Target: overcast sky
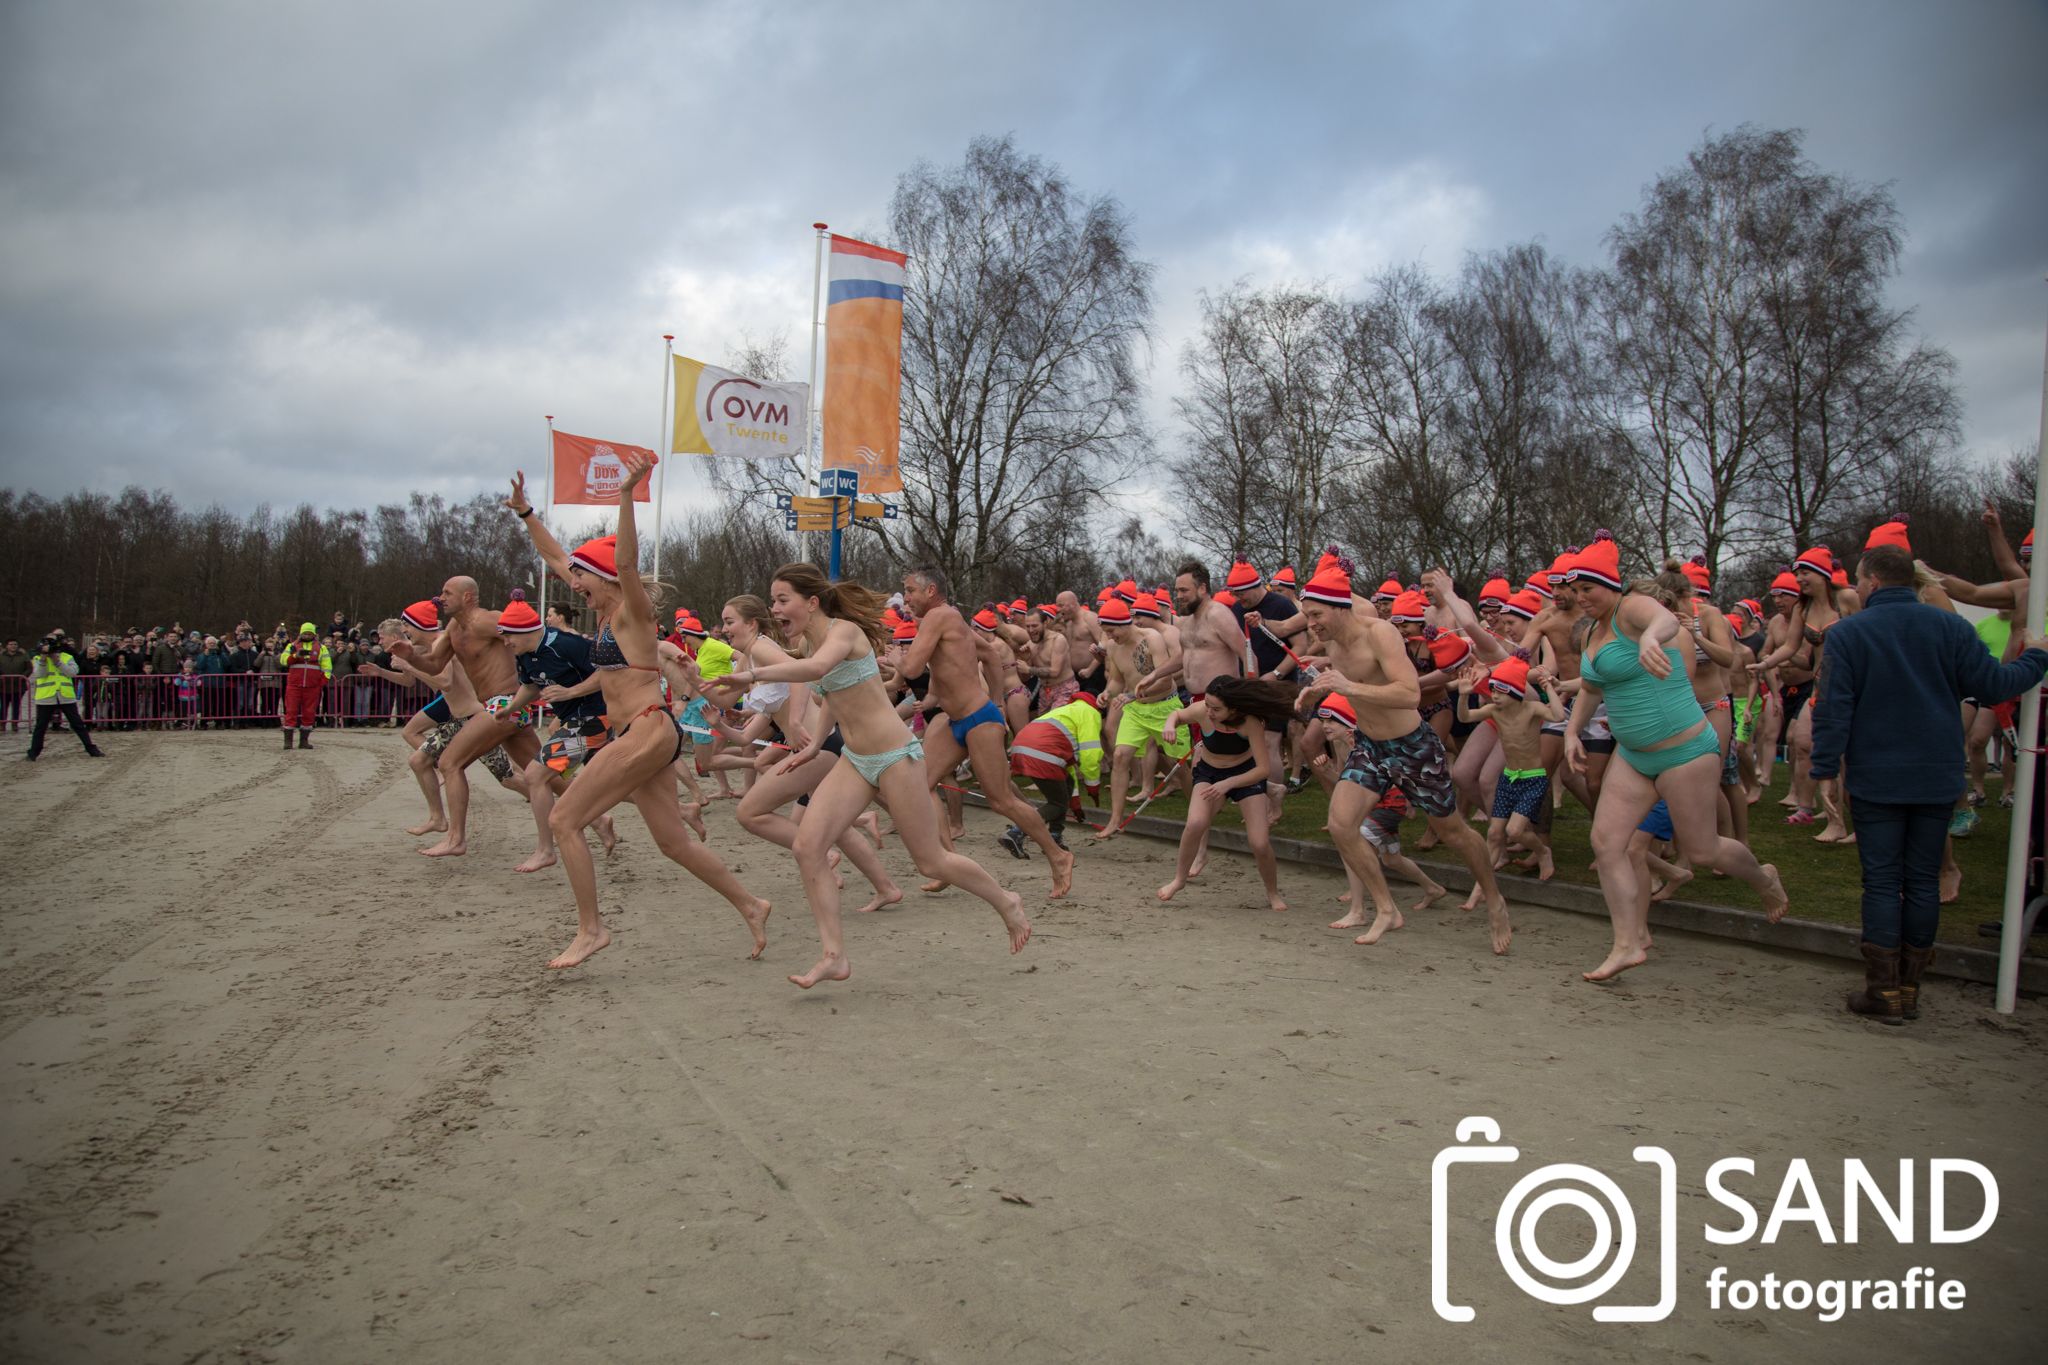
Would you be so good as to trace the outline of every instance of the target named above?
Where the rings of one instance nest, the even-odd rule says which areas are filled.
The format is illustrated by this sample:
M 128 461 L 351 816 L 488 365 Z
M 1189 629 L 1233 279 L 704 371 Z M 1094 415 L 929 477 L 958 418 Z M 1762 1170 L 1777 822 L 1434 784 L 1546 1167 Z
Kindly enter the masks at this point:
M 567 4 L 513 0 L 121 4 L 9 1 L 0 18 L 0 485 L 47 493 L 161 486 L 185 504 L 366 506 L 417 489 L 464 497 L 542 459 L 545 412 L 570 431 L 656 445 L 663 332 L 704 360 L 780 334 L 801 354 L 809 322 L 814 219 L 852 233 L 880 229 L 896 176 L 917 160 L 958 161 L 971 134 L 1008 132 L 1087 192 L 1118 196 L 1159 276 L 1149 405 L 1168 449 L 1178 357 L 1202 287 L 1318 279 L 1349 287 L 1386 264 L 1415 260 L 1448 274 L 1466 252 L 1536 238 L 1570 262 L 1598 263 L 1605 230 L 1711 128 L 1798 127 L 1820 167 L 1893 187 L 1911 237 L 1894 296 L 1959 363 L 1970 450 L 1992 458 L 2036 439 L 2048 263 L 2048 7 L 2040 3 L 1391 4 Z

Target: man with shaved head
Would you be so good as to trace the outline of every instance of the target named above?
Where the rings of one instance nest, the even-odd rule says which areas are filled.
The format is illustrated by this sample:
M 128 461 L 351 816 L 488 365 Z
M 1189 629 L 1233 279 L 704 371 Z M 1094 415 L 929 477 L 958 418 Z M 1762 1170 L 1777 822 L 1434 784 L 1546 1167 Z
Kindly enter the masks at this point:
M 453 657 L 467 677 L 485 708 L 470 717 L 442 752 L 437 764 L 442 779 L 448 828 L 440 841 L 419 851 L 429 857 L 459 856 L 465 853 L 469 791 L 464 773 L 468 765 L 501 744 L 519 773 L 538 758 L 540 743 L 518 713 L 506 708 L 520 686 L 515 654 L 497 627 L 501 613 L 481 608 L 476 580 L 463 575 L 448 578 L 436 601 L 444 629 L 424 648 L 402 640 L 393 643 L 392 652 L 428 675 L 440 672 Z

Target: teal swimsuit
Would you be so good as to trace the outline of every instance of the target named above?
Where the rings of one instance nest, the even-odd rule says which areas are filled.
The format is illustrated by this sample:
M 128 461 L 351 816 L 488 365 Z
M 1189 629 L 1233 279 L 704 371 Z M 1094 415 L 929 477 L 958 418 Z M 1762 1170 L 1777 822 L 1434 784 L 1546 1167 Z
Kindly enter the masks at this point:
M 1680 650 L 1667 645 L 1664 650 L 1674 663 L 1670 676 L 1659 680 L 1643 669 L 1639 655 L 1640 645 L 1622 634 L 1613 616 L 1608 623 L 1615 637 L 1581 660 L 1581 679 L 1602 692 L 1619 757 L 1650 779 L 1696 758 L 1720 755 L 1720 743 L 1685 677 Z M 1702 727 L 1697 736 L 1668 748 L 1648 749 L 1696 726 Z
M 871 756 L 842 746 L 841 754 L 870 786 L 878 786 L 880 777 L 897 762 L 923 757 L 923 749 L 920 741 L 913 737 L 907 745 Z M 811 684 L 813 690 L 820 698 L 879 676 L 879 666 L 871 654 L 847 659 L 834 666 L 819 680 Z

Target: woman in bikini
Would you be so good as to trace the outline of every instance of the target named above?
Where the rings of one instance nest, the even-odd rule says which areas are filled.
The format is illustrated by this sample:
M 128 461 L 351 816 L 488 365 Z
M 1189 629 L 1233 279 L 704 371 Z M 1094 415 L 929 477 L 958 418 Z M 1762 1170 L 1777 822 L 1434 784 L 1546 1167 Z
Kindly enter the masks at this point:
M 889 643 L 880 621 L 883 598 L 854 582 L 830 583 L 813 565 L 792 563 L 777 571 L 771 590 L 771 605 L 802 657 L 734 675 L 743 686 L 768 681 L 811 684 L 824 712 L 810 743 L 777 767 L 790 773 L 816 759 L 834 722 L 843 738 L 842 757 L 820 780 L 796 834 L 793 850 L 820 933 L 821 958 L 808 972 L 788 978 L 805 990 L 823 980 L 846 980 L 852 972 L 843 941 L 838 884 L 828 861 L 828 852 L 877 795 L 889 809 L 897 832 L 921 873 L 975 894 L 995 908 L 1007 929 L 1012 953 L 1021 950 L 1033 932 L 1018 895 L 1004 890 L 980 864 L 943 846 L 924 768 L 922 744 L 910 735 L 881 682 L 875 654 Z
M 1221 676 L 1208 682 L 1203 701 L 1176 710 L 1163 722 L 1162 737 L 1167 744 L 1177 743 L 1177 732 L 1183 724 L 1200 724 L 1202 737 L 1194 751 L 1193 786 L 1174 877 L 1158 889 L 1157 899 L 1170 902 L 1193 875 L 1211 824 L 1226 800 L 1237 803 L 1270 910 L 1283 913 L 1288 907 L 1278 887 L 1277 863 L 1270 839 L 1271 807 L 1263 798 L 1272 769 L 1267 734 L 1285 728 L 1293 719 L 1298 688 L 1294 683 Z
M 652 596 L 638 573 L 633 491 L 647 476 L 653 462 L 629 452 L 620 493 L 618 533 L 565 552 L 528 503 L 521 471 L 505 505 L 520 516 L 545 563 L 594 609 L 599 628 L 591 647 L 591 662 L 598 671 L 609 726 L 607 742 L 591 754 L 552 811 L 550 823 L 576 902 L 579 928 L 569 947 L 547 964 L 553 969 L 575 966 L 610 944 L 610 933 L 599 911 L 594 865 L 582 831 L 586 824 L 629 799 L 639 810 L 659 850 L 727 899 L 747 923 L 757 959 L 766 946 L 765 925 L 772 906 L 749 892 L 715 854 L 688 834 L 669 767 L 686 751 L 687 739 L 662 698 L 657 660 L 658 631 Z
M 1759 864 L 1747 846 L 1718 834 L 1717 811 L 1721 759 L 1717 737 L 1693 693 L 1682 652 L 1674 646 L 1684 628 L 1677 617 L 1644 592 L 1624 592 L 1617 544 L 1602 532 L 1568 569 L 1582 608 L 1595 623 L 1580 660 L 1581 694 L 1566 735 L 1566 763 L 1581 770 L 1586 762 L 1582 731 L 1601 701 L 1618 746 L 1593 817 L 1592 839 L 1600 882 L 1613 925 L 1614 941 L 1609 957 L 1584 979 L 1602 982 L 1647 961 L 1649 944 L 1647 916 L 1629 856 L 1630 836 L 1660 798 L 1670 811 L 1677 844 L 1691 862 L 1738 877 L 1757 890 L 1772 923 L 1784 917 L 1788 902 L 1774 867 Z

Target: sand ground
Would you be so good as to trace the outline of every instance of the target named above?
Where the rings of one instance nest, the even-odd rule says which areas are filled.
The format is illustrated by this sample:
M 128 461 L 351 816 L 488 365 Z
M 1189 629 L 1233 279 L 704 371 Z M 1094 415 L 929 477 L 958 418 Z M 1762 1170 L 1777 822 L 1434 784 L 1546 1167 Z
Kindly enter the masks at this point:
M 1594 920 L 1528 909 L 1509 958 L 1491 957 L 1479 919 L 1432 909 L 1376 950 L 1329 930 L 1335 879 L 1286 867 L 1292 914 L 1265 912 L 1249 862 L 1227 855 L 1169 910 L 1150 902 L 1171 850 L 1145 841 L 1084 853 L 1075 899 L 1036 911 L 1038 937 L 1012 958 L 990 911 L 956 891 L 850 924 L 855 979 L 805 995 L 784 982 L 817 947 L 791 862 L 713 810 L 713 842 L 777 907 L 766 958 L 749 963 L 738 917 L 656 853 L 635 815 L 603 880 L 619 940 L 584 970 L 541 970 L 572 927 L 564 881 L 509 872 L 531 835 L 523 806 L 482 791 L 468 859 L 425 861 L 400 829 L 420 808 L 394 733 L 323 735 L 312 753 L 279 754 L 270 735 L 109 736 L 103 764 L 64 749 L 0 772 L 0 835 L 13 854 L 0 973 L 0 1083 L 8 1136 L 0 1176 L 0 1355 L 22 1361 L 1103 1360 L 1853 1361 L 1881 1352 L 1982 1362 L 2039 1358 L 2048 1026 L 2037 1003 L 2001 1021 L 1983 991 L 1938 982 L 1919 1025 L 1890 1031 L 1841 1013 L 1842 966 L 1670 934 L 1651 967 L 1606 990 L 1576 980 L 1606 946 Z M 1524 1162 L 1583 1160 L 1648 1193 L 1630 1149 L 1659 1143 L 1677 1159 L 1678 1308 L 1665 1322 L 1625 1326 L 1522 1297 L 1493 1263 L 1491 1205 L 1453 1200 L 1452 1275 L 1477 1321 L 1453 1326 L 1430 1310 L 1430 1165 L 1462 1116 L 1495 1116 Z M 1924 1230 L 1926 1157 L 1982 1161 L 2001 1183 L 1998 1222 L 1970 1244 L 1829 1246 L 1795 1224 L 1772 1246 L 1709 1247 L 1700 1226 L 1734 1219 L 1701 1192 L 1708 1162 L 1752 1155 L 1764 1213 L 1790 1159 L 1812 1160 L 1825 1204 L 1839 1211 L 1842 1157 L 1916 1161 Z M 1968 1285 L 1963 1310 L 1851 1314 L 1710 1310 L 1703 1285 L 1716 1263 L 1740 1276 L 1897 1277 L 1918 1264 Z M 994 849 L 992 816 L 970 811 L 968 846 L 1038 906 L 1045 872 Z M 1568 1260 L 1591 1236 L 1565 1209 L 1544 1222 L 1543 1250 Z M 1647 1249 L 1617 1296 L 1654 1278 Z

